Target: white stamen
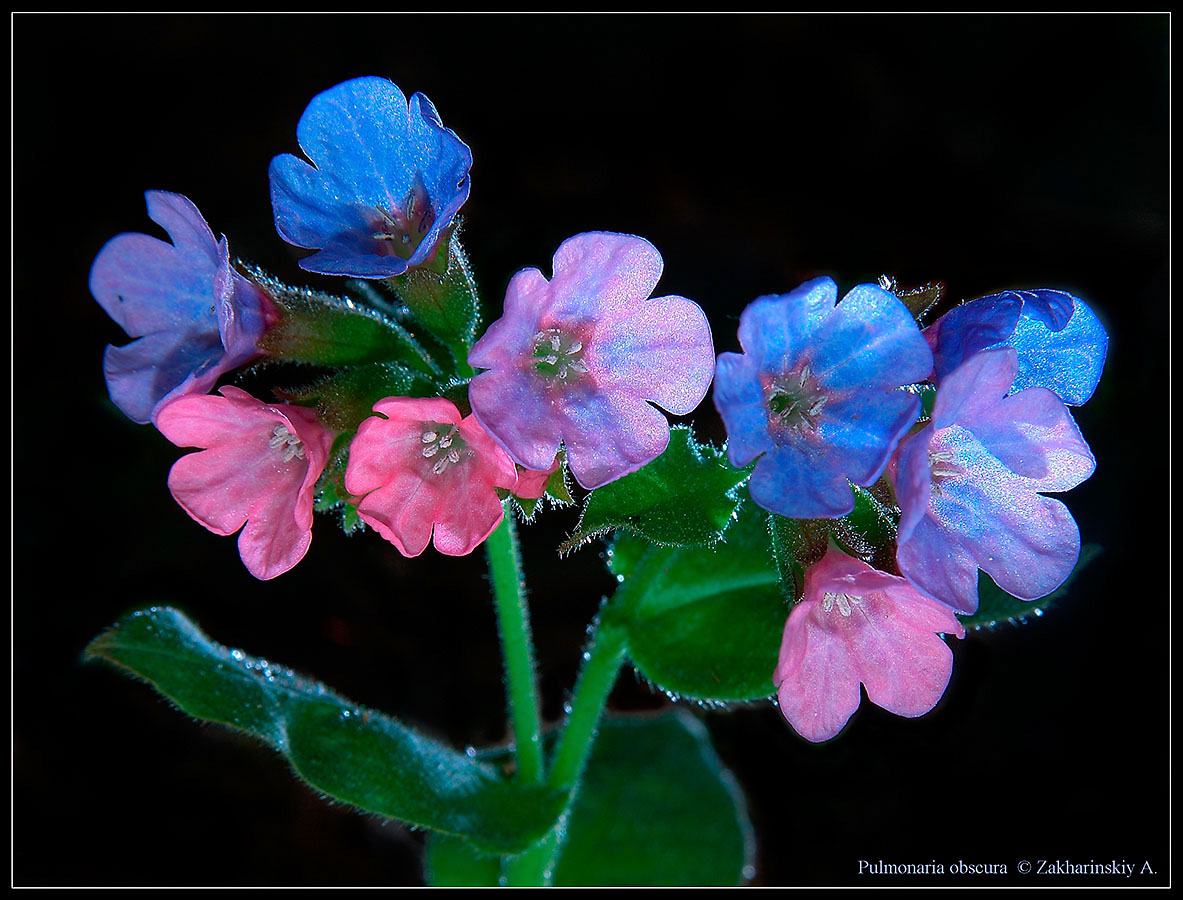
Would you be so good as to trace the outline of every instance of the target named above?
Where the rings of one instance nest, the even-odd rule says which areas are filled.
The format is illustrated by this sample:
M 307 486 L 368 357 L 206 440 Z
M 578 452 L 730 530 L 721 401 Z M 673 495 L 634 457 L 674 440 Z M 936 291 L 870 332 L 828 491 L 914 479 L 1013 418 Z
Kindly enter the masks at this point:
M 440 447 L 439 443 L 433 443 L 422 448 L 422 455 L 426 458 L 434 457 L 439 451 Z
M 822 606 L 824 612 L 828 613 L 832 611 L 836 603 L 839 609 L 840 614 L 844 617 L 849 617 L 853 611 L 853 606 L 861 604 L 862 599 L 861 597 L 839 592 L 827 592 L 823 595 Z
M 424 443 L 430 443 L 436 440 L 438 434 L 434 431 L 429 430 L 424 432 L 421 437 L 421 441 Z
M 270 449 L 282 449 L 282 462 L 289 462 L 294 458 L 305 459 L 305 450 L 301 439 L 290 431 L 283 424 L 275 425 L 272 435 L 268 442 Z

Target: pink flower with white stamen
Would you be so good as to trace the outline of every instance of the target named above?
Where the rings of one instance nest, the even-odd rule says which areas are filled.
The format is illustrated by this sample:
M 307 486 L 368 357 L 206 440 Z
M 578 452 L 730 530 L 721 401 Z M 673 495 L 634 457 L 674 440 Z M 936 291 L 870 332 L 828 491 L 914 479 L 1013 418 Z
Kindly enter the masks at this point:
M 835 738 L 861 703 L 860 683 L 865 686 L 869 701 L 899 716 L 918 717 L 930 711 L 943 695 L 952 671 L 952 652 L 939 634 L 943 633 L 964 637 L 963 627 L 948 607 L 919 593 L 906 579 L 881 572 L 831 546 L 821 560 L 806 572 L 803 600 L 788 615 L 774 677 L 781 711 L 793 728 L 806 739 L 817 742 Z
M 493 532 L 504 515 L 497 489 L 512 490 L 517 483 L 517 473 L 512 460 L 471 415 L 463 419 L 454 404 L 444 399 L 385 398 L 373 407 L 380 416 L 365 419 L 352 443 L 345 479 L 346 490 L 360 499 L 357 509 L 360 517 L 409 558 L 420 555 L 432 541 L 439 552 L 456 556 L 469 554 Z
M 165 436 L 177 446 L 204 448 L 177 461 L 169 472 L 168 485 L 175 499 L 191 517 L 216 534 L 228 536 L 242 529 L 238 543 L 241 558 L 252 575 L 265 581 L 286 572 L 302 559 L 310 546 L 315 485 L 326 463 L 335 433 L 321 425 L 312 410 L 297 406 L 265 404 L 238 388 L 226 385 L 219 395 L 186 396 L 169 402 L 158 411 L 156 425 Z

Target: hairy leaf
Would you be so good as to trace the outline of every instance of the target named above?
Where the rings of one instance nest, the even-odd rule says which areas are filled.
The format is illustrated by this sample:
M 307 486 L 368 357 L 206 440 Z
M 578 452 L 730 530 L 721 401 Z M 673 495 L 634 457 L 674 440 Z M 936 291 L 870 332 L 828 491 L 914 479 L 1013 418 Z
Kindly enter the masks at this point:
M 549 831 L 567 801 L 562 793 L 506 781 L 493 766 L 447 747 L 382 714 L 350 703 L 324 686 L 273 663 L 214 643 L 178 610 L 154 606 L 128 615 L 89 645 L 85 658 L 104 660 L 148 682 L 187 714 L 249 733 L 285 756 L 296 775 L 316 791 L 370 812 L 447 833 L 460 835 L 487 852 L 520 852 Z
M 750 473 L 731 467 L 723 451 L 696 442 L 689 427 L 673 427 L 667 450 L 646 466 L 589 494 L 575 531 L 560 548 L 560 552 L 568 552 L 597 536 L 615 529 L 624 529 L 639 535 L 654 543 L 669 546 L 704 546 L 717 542 L 732 522 L 739 504 L 738 490 Z

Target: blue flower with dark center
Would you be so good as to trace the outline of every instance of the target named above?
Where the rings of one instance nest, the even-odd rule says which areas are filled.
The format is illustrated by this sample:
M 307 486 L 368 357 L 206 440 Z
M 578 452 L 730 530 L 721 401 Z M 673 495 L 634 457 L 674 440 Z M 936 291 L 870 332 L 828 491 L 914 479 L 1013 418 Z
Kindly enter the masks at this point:
M 299 247 L 319 250 L 298 263 L 306 270 L 323 274 L 378 279 L 393 277 L 432 260 L 470 191 L 471 150 L 449 129 L 444 127 L 432 103 L 418 92 L 408 102 L 398 87 L 385 78 L 363 77 L 344 82 L 314 97 L 299 120 L 297 135 L 301 148 L 313 164 L 288 153 L 273 158 L 270 168 L 271 193 L 277 231 L 284 240 Z
M 790 518 L 836 518 L 852 511 L 854 502 L 849 482 L 868 487 L 880 478 L 899 439 L 917 419 L 921 400 L 900 387 L 924 380 L 932 370 L 932 355 L 910 312 L 893 294 L 874 284 L 857 285 L 838 305 L 835 281 L 824 277 L 807 282 L 788 294 L 760 297 L 742 312 L 738 335 L 744 354 L 722 353 L 718 359 L 713 398 L 728 431 L 728 455 L 734 466 L 743 467 L 758 459 L 750 481 L 750 494 L 761 507 Z
M 938 383 L 972 356 L 982 350 L 1011 346 L 1017 351 L 1018 371 L 1010 392 L 1016 393 L 1030 387 L 1047 387 L 1069 405 L 1080 406 L 1091 397 L 1099 381 L 1105 360 L 1108 342 L 1107 332 L 1093 311 L 1082 300 L 1064 291 L 1040 289 L 1036 290 L 1011 290 L 970 301 L 948 312 L 924 332 L 934 352 L 934 376 Z

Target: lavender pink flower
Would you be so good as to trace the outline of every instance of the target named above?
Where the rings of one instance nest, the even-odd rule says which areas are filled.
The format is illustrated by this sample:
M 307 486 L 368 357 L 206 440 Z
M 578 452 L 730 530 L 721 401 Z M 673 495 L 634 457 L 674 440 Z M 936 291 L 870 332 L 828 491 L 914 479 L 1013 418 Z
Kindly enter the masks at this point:
M 357 507 L 361 519 L 374 528 L 406 557 L 419 556 L 432 541 L 439 552 L 456 556 L 469 554 L 492 533 L 502 519 L 503 509 L 497 489 L 512 490 L 519 480 L 512 460 L 471 415 L 463 419 L 454 404 L 444 399 L 386 398 L 373 407 L 378 416 L 365 419 L 351 445 L 345 480 L 346 490 L 359 499 Z
M 174 498 L 190 516 L 216 534 L 228 536 L 242 529 L 238 543 L 240 555 L 248 570 L 258 579 L 271 579 L 293 568 L 303 557 L 310 546 L 315 485 L 324 467 L 335 435 L 319 423 L 313 410 L 295 406 L 265 404 L 237 387 L 224 386 L 218 395 L 186 396 L 171 401 L 158 410 L 156 426 L 176 446 L 204 448 L 175 462 L 167 481 Z
M 623 234 L 587 233 L 566 240 L 555 253 L 551 281 L 536 269 L 523 269 L 509 282 L 503 314 L 474 346 L 468 363 L 482 370 L 470 383 L 470 401 L 477 419 L 520 466 L 537 471 L 550 469 L 560 445 L 565 446 L 570 470 L 582 487 L 592 490 L 640 468 L 661 454 L 669 442 L 669 422 L 652 403 L 678 415 L 690 413 L 704 397 L 713 375 L 713 345 L 706 316 L 697 304 L 678 296 L 649 298 L 664 269 L 660 255 L 647 240 Z
M 815 743 L 836 737 L 861 703 L 860 683 L 872 703 L 900 716 L 918 717 L 935 707 L 949 683 L 953 656 L 941 633 L 964 637 L 964 630 L 949 608 L 921 594 L 903 578 L 881 572 L 831 546 L 821 560 L 806 571 L 803 599 L 792 609 L 785 626 L 775 678 L 781 712 L 800 735 Z
M 1035 387 L 1008 395 L 1018 370 L 1016 350 L 1006 347 L 974 354 L 940 382 L 930 424 L 901 444 L 892 477 L 901 511 L 897 556 L 900 572 L 925 593 L 966 614 L 977 610 L 978 569 L 985 570 L 1001 589 L 1023 600 L 1033 600 L 1049 594 L 1069 576 L 1080 552 L 1080 536 L 1075 521 L 1064 504 L 1043 494 L 1069 490 L 1089 478 L 1095 467 L 1094 457 L 1063 402 L 1050 389 Z

